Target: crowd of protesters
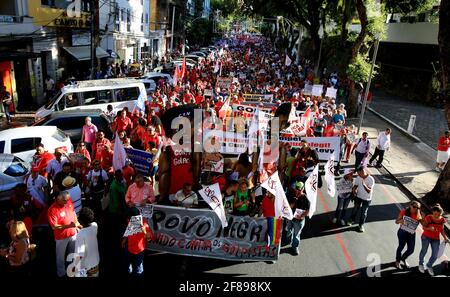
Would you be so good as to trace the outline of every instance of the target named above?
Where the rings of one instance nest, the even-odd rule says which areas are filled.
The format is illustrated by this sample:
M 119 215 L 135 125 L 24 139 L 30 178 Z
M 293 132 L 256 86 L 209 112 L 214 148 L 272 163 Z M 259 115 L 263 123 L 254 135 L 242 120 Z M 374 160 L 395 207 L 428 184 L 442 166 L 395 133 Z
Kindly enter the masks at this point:
M 359 213 L 358 230 L 364 233 L 364 225 L 372 198 L 375 181 L 366 168 L 378 157 L 377 166 L 382 166 L 384 151 L 390 147 L 390 129 L 380 132 L 373 157 L 369 160 L 370 142 L 365 131 L 360 139 L 353 125 L 348 125 L 345 104 L 337 104 L 335 98 L 305 94 L 306 86 L 321 82 L 325 88 L 332 87 L 338 89 L 338 97 L 345 97 L 346 81 L 338 77 L 337 72 L 316 77 L 308 62 L 303 59 L 300 64 L 287 63 L 285 54 L 273 49 L 271 44 L 264 39 L 236 38 L 220 43 L 220 49 L 212 53 L 192 69 L 177 69 L 172 84 L 166 79 L 158 80 L 156 91 L 150 93 L 144 109 L 112 111 L 112 106 L 105 112 L 115 139 L 107 139 L 104 131 L 98 130 L 88 116 L 84 122 L 81 142 L 77 144 L 75 154 L 69 154 L 61 147 L 50 153 L 41 143 L 36 148 L 30 176 L 15 188 L 11 203 L 10 231 L 15 253 L 11 258 L 13 269 L 29 261 L 23 250 L 31 244 L 34 227 L 50 226 L 53 232 L 56 249 L 57 276 L 98 276 L 101 272 L 97 233 L 102 227 L 108 235 L 112 248 L 123 246 L 128 272 L 133 275 L 143 275 L 145 242 L 151 236 L 148 222 L 143 221 L 142 232 L 122 239 L 128 220 L 139 213 L 137 208 L 150 202 L 189 208 L 209 208 L 197 193 L 199 181 L 192 180 L 191 164 L 176 164 L 172 167 L 177 183 L 172 185 L 168 200 L 161 199 L 158 185 L 161 175 L 161 161 L 170 141 L 167 136 L 167 126 L 161 118 L 169 118 L 170 110 L 176 107 L 192 105 L 202 109 L 205 117 L 224 118 L 233 114 L 232 105 L 245 103 L 245 94 L 272 94 L 270 105 L 273 114 L 284 103 L 290 103 L 296 111 L 309 114 L 305 135 L 309 137 L 336 136 L 340 138 L 340 157 L 335 175 L 340 175 L 340 162 L 349 163 L 350 154 L 355 153 L 354 170 L 346 169 L 339 183 L 338 205 L 333 222 L 351 226 Z M 226 159 L 219 153 L 207 159 L 225 159 L 222 173 L 201 171 L 201 183 L 220 183 L 226 213 L 238 216 L 275 217 L 275 197 L 258 186 L 277 169 L 277 162 L 264 163 L 261 170 L 246 152 L 235 159 Z M 293 254 L 298 256 L 302 231 L 311 205 L 305 193 L 305 182 L 320 161 L 316 150 L 308 145 L 308 141 L 302 139 L 300 147 L 288 147 L 282 181 L 293 213 L 301 213 L 284 224 L 282 242 L 290 246 Z M 123 168 L 113 168 L 115 142 L 120 142 L 125 147 L 146 151 L 153 154 L 151 171 L 144 175 L 140 175 L 129 160 Z M 215 88 L 218 75 L 236 78 L 228 88 Z M 82 254 L 78 269 L 66 268 L 67 254 L 73 255 L 71 261 Z M 436 237 L 433 232 L 428 241 L 423 240 L 424 248 L 421 256 L 422 266 L 427 244 L 431 244 L 434 251 Z M 116 74 L 126 72 L 126 68 L 118 64 L 107 71 Z M 346 217 L 346 210 L 351 200 L 356 204 L 351 215 Z M 232 130 L 237 132 L 242 128 L 232 123 Z M 406 241 L 410 250 L 411 243 L 402 237 L 400 246 Z M 397 262 L 406 259 L 407 255 L 398 256 Z M 213 95 L 205 96 L 205 90 L 211 90 Z M 437 218 L 426 218 L 428 223 Z M 262 101 L 257 106 L 265 106 Z M 354 182 L 353 174 L 358 174 Z

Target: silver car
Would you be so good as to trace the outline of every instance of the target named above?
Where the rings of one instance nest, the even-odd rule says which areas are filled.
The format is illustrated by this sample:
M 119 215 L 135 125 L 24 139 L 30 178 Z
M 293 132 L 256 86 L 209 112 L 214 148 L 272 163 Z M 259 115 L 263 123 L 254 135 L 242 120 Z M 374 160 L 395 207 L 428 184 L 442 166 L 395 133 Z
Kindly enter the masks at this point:
M 12 195 L 15 186 L 20 183 L 24 183 L 24 179 L 30 172 L 30 165 L 25 162 L 21 159 L 11 154 L 0 154 L 0 200 L 9 200 Z

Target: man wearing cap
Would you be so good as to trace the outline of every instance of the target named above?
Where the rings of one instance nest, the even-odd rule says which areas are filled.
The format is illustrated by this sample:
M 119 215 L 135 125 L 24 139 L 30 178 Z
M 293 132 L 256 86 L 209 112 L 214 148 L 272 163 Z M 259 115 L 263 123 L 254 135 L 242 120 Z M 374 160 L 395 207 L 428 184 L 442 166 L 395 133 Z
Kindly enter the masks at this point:
M 82 208 L 81 191 L 80 187 L 77 183 L 76 179 L 70 176 L 67 176 L 62 182 L 62 184 L 66 191 L 69 193 L 73 203 L 76 214 L 78 215 Z
M 440 173 L 449 159 L 450 155 L 450 131 L 446 131 L 444 135 L 439 138 L 437 149 L 437 157 L 436 166 L 435 170 Z
M 291 187 L 292 189 L 289 194 L 288 201 L 294 215 L 293 219 L 288 221 L 287 226 L 286 241 L 291 244 L 291 247 L 293 255 L 299 255 L 300 236 L 303 228 L 305 224 L 305 219 L 309 212 L 310 207 L 310 203 L 305 194 L 304 193 L 304 183 L 300 181 L 293 183 Z
M 347 225 L 352 226 L 356 218 L 357 212 L 361 209 L 358 231 L 363 233 L 365 230 L 363 226 L 366 220 L 369 206 L 370 206 L 372 199 L 373 192 L 373 188 L 375 184 L 375 180 L 368 172 L 364 167 L 360 166 L 357 170 L 358 176 L 356 180 L 354 188 L 356 193 L 355 204 L 351 215 L 351 219 L 348 221 Z
M 349 204 L 352 199 L 352 195 L 355 191 L 353 181 L 353 170 L 349 168 L 344 170 L 344 176 L 337 182 L 336 187 L 338 195 L 338 201 L 335 213 L 335 216 L 332 221 L 334 225 L 338 222 L 343 226 L 346 224 L 344 220 L 347 208 Z

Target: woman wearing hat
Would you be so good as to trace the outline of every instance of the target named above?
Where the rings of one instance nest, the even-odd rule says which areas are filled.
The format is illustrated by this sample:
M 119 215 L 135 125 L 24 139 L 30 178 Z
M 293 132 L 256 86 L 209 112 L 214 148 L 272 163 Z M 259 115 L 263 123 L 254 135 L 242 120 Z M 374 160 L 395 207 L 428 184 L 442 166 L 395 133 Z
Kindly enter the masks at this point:
M 346 210 L 349 204 L 352 199 L 353 193 L 353 170 L 348 168 L 344 170 L 344 176 L 337 182 L 338 201 L 335 213 L 335 216 L 332 221 L 335 225 L 338 221 L 342 226 L 346 225 L 345 221 L 344 221 Z

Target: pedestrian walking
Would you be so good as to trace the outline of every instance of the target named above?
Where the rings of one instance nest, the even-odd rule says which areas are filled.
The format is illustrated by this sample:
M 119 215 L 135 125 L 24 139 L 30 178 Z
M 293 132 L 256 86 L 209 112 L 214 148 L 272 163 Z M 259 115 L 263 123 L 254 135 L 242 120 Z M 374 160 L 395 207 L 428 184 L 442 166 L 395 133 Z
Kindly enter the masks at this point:
M 443 136 L 440 137 L 438 142 L 437 151 L 437 157 L 436 166 L 435 170 L 438 172 L 441 172 L 446 164 L 450 157 L 450 131 L 446 131 Z
M 359 232 L 365 232 L 364 225 L 367 218 L 368 210 L 372 200 L 373 190 L 375 183 L 374 179 L 368 172 L 364 167 L 359 167 L 357 170 L 358 177 L 356 179 L 354 188 L 356 189 L 356 193 L 354 209 L 353 209 L 350 220 L 348 221 L 347 225 L 351 226 L 356 219 L 357 214 L 359 210 L 361 210 L 358 229 Z
M 363 132 L 362 136 L 363 137 L 358 140 L 356 144 L 353 148 L 352 153 L 354 152 L 355 154 L 355 162 L 354 169 L 357 170 L 360 166 L 364 166 L 364 159 L 367 158 L 370 150 L 370 142 L 368 138 L 368 134 L 367 132 Z
M 288 220 L 287 225 L 286 236 L 286 240 L 291 246 L 291 251 L 293 255 L 299 255 L 299 250 L 301 233 L 305 225 L 305 219 L 309 212 L 310 206 L 310 202 L 306 196 L 304 192 L 304 183 L 299 181 L 292 184 L 292 190 L 289 195 L 288 200 L 294 216 L 293 220 Z
M 409 256 L 413 254 L 415 246 L 416 230 L 419 224 L 422 220 L 422 217 L 420 211 L 421 206 L 419 202 L 415 201 L 410 203 L 409 208 L 401 210 L 395 222 L 396 224 L 400 224 L 400 227 L 397 233 L 397 235 L 399 242 L 398 247 L 396 251 L 396 260 L 395 264 L 396 268 L 401 269 L 402 265 L 406 268 L 410 267 L 406 260 Z M 407 249 L 402 255 L 402 252 L 406 245 Z
M 342 226 L 346 225 L 344 219 L 346 214 L 346 210 L 349 204 L 354 197 L 353 170 L 348 168 L 344 170 L 344 176 L 337 182 L 336 186 L 338 195 L 337 199 L 338 199 L 337 207 L 336 208 L 335 215 L 332 221 L 333 225 L 339 222 Z
M 445 219 L 442 215 L 443 211 L 442 207 L 438 204 L 432 207 L 432 214 L 426 216 L 423 221 L 423 232 L 421 238 L 422 243 L 422 247 L 419 256 L 419 264 L 418 268 L 421 273 L 424 273 L 426 269 L 430 275 L 434 276 L 433 264 L 437 260 L 437 256 L 439 251 L 440 243 L 440 236 L 441 234 L 447 244 L 450 241 L 447 237 L 444 229 Z M 427 264 L 426 263 L 426 268 L 424 266 L 424 258 L 428 250 L 429 245 L 431 247 L 432 253 Z
M 391 137 L 391 129 L 386 127 L 385 131 L 379 133 L 379 134 L 377 138 L 377 145 L 375 149 L 374 153 L 369 161 L 370 166 L 374 166 L 373 164 L 374 160 L 378 157 L 378 160 L 376 166 L 377 168 L 381 168 L 381 165 L 383 161 L 385 152 L 387 149 L 388 151 L 390 147 Z
M 74 275 L 77 277 L 99 277 L 99 268 L 100 258 L 99 254 L 97 236 L 98 230 L 98 226 L 96 222 L 94 222 L 94 212 L 89 208 L 85 207 L 81 209 L 79 216 L 79 222 L 83 228 L 77 233 L 75 244 L 75 254 L 80 257 L 79 268 Z

